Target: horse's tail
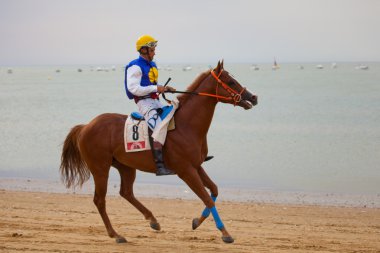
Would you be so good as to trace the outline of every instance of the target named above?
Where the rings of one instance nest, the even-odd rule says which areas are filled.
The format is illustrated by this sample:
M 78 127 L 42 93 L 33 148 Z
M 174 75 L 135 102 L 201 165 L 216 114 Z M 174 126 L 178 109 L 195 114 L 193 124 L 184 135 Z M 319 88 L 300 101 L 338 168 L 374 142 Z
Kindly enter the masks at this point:
M 80 186 L 90 178 L 90 172 L 84 160 L 82 159 L 78 145 L 78 138 L 79 134 L 84 126 L 85 125 L 78 125 L 73 127 L 65 139 L 62 151 L 60 168 L 61 178 L 67 188 L 78 186 Z

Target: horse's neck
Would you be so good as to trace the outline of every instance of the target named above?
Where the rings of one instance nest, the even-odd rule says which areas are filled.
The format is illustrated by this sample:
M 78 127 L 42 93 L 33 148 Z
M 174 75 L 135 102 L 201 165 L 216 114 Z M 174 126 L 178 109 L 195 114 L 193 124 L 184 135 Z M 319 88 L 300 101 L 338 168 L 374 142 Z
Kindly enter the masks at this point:
M 206 136 L 211 124 L 217 102 L 215 98 L 196 95 L 194 95 L 188 99 L 179 112 L 181 112 L 183 116 L 183 120 L 186 122 L 186 126 L 189 130 L 191 135 L 195 137 L 202 138 Z M 201 92 L 212 93 L 206 88 L 200 85 L 196 92 Z

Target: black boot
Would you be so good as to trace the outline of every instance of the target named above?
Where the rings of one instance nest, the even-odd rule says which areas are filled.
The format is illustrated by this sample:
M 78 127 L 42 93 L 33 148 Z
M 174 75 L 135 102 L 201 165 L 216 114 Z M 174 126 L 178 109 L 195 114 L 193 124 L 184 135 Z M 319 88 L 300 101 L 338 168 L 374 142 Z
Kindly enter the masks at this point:
M 159 142 L 153 142 L 153 146 L 152 149 L 156 165 L 156 174 L 157 176 L 168 175 L 173 175 L 176 173 L 165 167 L 163 159 L 162 146 Z

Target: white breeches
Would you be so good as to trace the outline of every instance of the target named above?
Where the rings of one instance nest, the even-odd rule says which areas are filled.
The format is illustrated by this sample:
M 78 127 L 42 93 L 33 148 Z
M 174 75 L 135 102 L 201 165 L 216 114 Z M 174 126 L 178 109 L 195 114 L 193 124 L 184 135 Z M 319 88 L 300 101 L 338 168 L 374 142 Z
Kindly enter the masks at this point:
M 164 107 L 163 106 L 158 99 L 153 99 L 149 98 L 145 99 L 139 100 L 137 104 L 139 112 L 143 115 L 148 124 L 149 128 L 152 130 L 161 123 L 161 119 L 157 113 L 158 112 L 154 109 L 160 108 Z

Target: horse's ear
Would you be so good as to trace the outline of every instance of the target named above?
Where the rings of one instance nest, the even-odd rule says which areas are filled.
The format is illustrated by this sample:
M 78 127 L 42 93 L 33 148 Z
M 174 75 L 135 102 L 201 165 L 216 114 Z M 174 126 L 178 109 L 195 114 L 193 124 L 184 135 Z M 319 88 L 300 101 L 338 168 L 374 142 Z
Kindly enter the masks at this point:
M 217 66 L 215 69 L 216 73 L 220 73 L 220 72 L 222 68 L 223 62 L 222 64 L 219 60 Z
M 221 62 L 221 69 L 224 69 L 224 59 L 222 59 Z

